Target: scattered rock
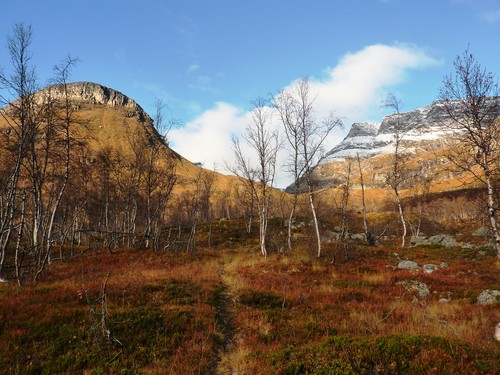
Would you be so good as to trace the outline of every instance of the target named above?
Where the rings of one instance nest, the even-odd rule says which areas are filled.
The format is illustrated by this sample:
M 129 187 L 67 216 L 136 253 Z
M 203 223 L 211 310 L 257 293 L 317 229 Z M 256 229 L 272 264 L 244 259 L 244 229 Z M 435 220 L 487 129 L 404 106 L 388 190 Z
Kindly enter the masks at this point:
M 412 236 L 410 240 L 410 245 L 411 247 L 420 246 L 427 246 L 431 244 L 427 238 L 428 237 L 423 236 L 419 235 L 421 236 Z
M 434 264 L 427 264 L 423 265 L 423 271 L 428 274 L 432 273 L 439 268 L 439 266 Z
M 439 266 L 439 268 L 447 268 L 449 266 L 448 263 L 445 262 L 441 262 Z
M 500 290 L 491 290 L 487 289 L 482 292 L 481 293 L 477 298 L 477 302 L 478 304 L 487 305 L 494 304 L 498 301 L 500 300 Z
M 444 304 L 452 302 L 451 301 L 451 293 L 449 292 L 447 292 L 446 295 L 443 293 L 440 294 L 439 303 L 444 303 Z
M 487 252 L 482 250 L 480 251 L 478 251 L 477 255 L 476 253 L 476 258 L 482 258 L 486 256 L 487 254 Z
M 498 341 L 500 341 L 500 323 L 497 323 L 495 330 L 494 338 Z
M 404 285 L 403 286 L 406 291 L 407 291 L 415 293 L 417 297 L 421 299 L 425 299 L 430 293 L 430 291 L 428 287 L 425 283 L 417 281 L 411 280 L 410 281 L 406 280 L 408 281 L 403 281 L 398 284 Z
M 476 247 L 475 245 L 468 243 L 463 243 L 459 242 L 452 236 L 445 234 L 441 234 L 433 236 L 428 238 L 421 235 L 419 236 L 412 236 L 410 240 L 410 247 L 423 246 L 441 246 L 449 248 L 455 247 L 459 247 L 472 249 Z
M 433 245 L 440 245 L 446 247 L 456 247 L 461 245 L 452 237 L 452 236 L 444 234 L 440 234 L 435 236 L 431 236 L 429 239 L 430 244 Z
M 473 235 L 479 237 L 489 237 L 491 233 L 490 229 L 486 226 L 483 226 L 477 229 L 477 230 L 473 232 Z
M 365 241 L 366 239 L 365 234 L 363 233 L 356 233 L 351 235 L 351 239 L 357 241 Z
M 398 263 L 397 268 L 400 269 L 409 270 L 414 271 L 419 269 L 419 267 L 417 263 L 413 261 L 407 260 L 403 260 Z

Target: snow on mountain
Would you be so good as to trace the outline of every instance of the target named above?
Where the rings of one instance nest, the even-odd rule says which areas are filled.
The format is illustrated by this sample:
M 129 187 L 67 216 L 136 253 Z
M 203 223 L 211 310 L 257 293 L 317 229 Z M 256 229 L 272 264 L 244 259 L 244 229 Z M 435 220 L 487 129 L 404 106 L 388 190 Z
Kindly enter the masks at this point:
M 383 153 L 387 153 L 393 151 L 394 137 L 394 128 L 398 118 L 398 114 L 393 114 L 385 116 L 381 123 L 369 122 L 353 124 L 345 139 L 327 153 L 324 163 L 348 157 L 354 157 L 358 154 L 363 157 L 372 156 Z M 449 131 L 444 125 L 448 119 L 442 102 L 434 102 L 431 105 L 408 112 L 399 114 L 399 120 L 403 127 L 404 136 L 403 140 L 417 143 L 421 141 L 435 140 L 440 138 Z

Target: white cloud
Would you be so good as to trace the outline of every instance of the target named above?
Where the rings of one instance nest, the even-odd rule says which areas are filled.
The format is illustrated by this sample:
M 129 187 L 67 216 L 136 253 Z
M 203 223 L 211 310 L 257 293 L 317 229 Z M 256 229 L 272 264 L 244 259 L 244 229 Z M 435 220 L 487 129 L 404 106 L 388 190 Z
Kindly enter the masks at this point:
M 378 108 L 389 88 L 403 82 L 410 69 L 422 68 L 439 64 L 439 62 L 429 56 L 421 49 L 414 46 L 398 44 L 394 46 L 380 45 L 371 45 L 355 53 L 350 53 L 344 56 L 336 66 L 330 70 L 327 79 L 321 80 L 311 80 L 311 89 L 317 96 L 315 106 L 319 117 L 323 117 L 333 110 L 337 116 L 342 117 L 346 126 L 349 127 L 353 122 L 366 120 L 365 116 L 374 108 Z M 337 144 L 344 133 L 336 132 L 330 140 Z
M 410 69 L 430 67 L 439 63 L 422 50 L 414 46 L 398 44 L 393 46 L 381 45 L 371 45 L 357 52 L 345 55 L 335 67 L 328 69 L 325 80 L 310 79 L 311 89 L 316 97 L 315 106 L 318 121 L 334 110 L 336 115 L 343 118 L 347 127 L 354 121 L 363 121 L 365 116 L 374 106 L 378 107 L 389 88 L 402 82 Z M 218 102 L 215 106 L 190 122 L 184 128 L 171 131 L 174 149 L 192 161 L 203 162 L 206 167 L 211 168 L 215 163 L 219 170 L 223 170 L 225 161 L 231 161 L 233 157 L 231 139 L 232 135 L 241 135 L 250 120 L 249 113 L 242 111 L 228 103 Z M 327 148 L 332 148 L 346 133 L 338 131 L 328 139 Z M 284 171 L 278 177 L 278 187 L 287 183 Z
M 249 120 L 249 113 L 242 111 L 230 104 L 222 102 L 217 102 L 214 108 L 206 111 L 196 118 L 188 123 L 182 128 L 172 130 L 169 135 L 172 142 L 172 147 L 179 153 L 193 162 L 199 162 L 203 163 L 205 167 L 210 168 L 216 167 L 217 170 L 223 170 L 225 161 L 230 162 L 232 159 L 232 145 L 231 141 L 232 135 L 240 135 L 247 125 Z

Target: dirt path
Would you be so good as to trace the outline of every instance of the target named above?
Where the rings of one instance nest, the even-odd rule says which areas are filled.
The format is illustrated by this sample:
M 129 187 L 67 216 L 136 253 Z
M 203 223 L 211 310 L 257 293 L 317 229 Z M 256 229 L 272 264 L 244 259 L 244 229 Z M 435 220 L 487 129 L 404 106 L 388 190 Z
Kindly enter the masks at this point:
M 238 283 L 239 278 L 236 271 L 238 262 L 238 256 L 225 255 L 221 264 L 220 275 L 221 282 L 217 291 L 215 300 L 216 312 L 216 330 L 219 335 L 220 344 L 217 355 L 218 361 L 213 373 L 217 374 L 245 374 L 245 362 L 246 352 L 239 336 L 235 313 L 237 310 L 237 295 L 238 291 L 236 287 Z

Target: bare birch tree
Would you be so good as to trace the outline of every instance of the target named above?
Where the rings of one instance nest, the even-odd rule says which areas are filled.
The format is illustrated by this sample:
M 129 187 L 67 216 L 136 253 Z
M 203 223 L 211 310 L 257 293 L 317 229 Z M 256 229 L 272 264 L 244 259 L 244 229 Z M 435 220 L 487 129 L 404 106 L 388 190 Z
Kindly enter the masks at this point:
M 361 195 L 363 211 L 363 224 L 365 236 L 365 239 L 368 245 L 371 246 L 375 245 L 376 239 L 374 235 L 370 231 L 368 226 L 367 213 L 366 199 L 365 192 L 365 183 L 363 170 L 362 163 L 362 159 L 358 152 L 356 155 L 356 161 L 358 166 L 359 178 L 361 190 Z
M 2 145 L 11 156 L 13 162 L 1 189 L 0 246 L 0 277 L 3 268 L 7 247 L 14 229 L 21 230 L 20 223 L 16 223 L 16 213 L 19 195 L 19 182 L 22 171 L 22 166 L 27 154 L 29 141 L 32 136 L 32 114 L 34 102 L 34 94 L 37 88 L 36 83 L 36 76 L 32 60 L 30 49 L 32 38 L 32 28 L 23 24 L 16 24 L 12 33 L 7 40 L 7 47 L 10 55 L 12 70 L 10 74 L 0 71 L 0 105 L 4 106 L 0 110 L 0 114 L 6 122 L 8 127 L 5 138 Z
M 500 177 L 500 119 L 499 115 L 500 107 L 499 88 L 498 83 L 493 73 L 487 71 L 467 48 L 462 55 L 457 56 L 454 62 L 455 73 L 444 77 L 439 96 L 450 121 L 446 125 L 451 131 L 453 139 L 456 143 L 455 147 L 450 150 L 448 157 L 452 163 L 464 171 L 471 173 L 477 181 L 481 182 L 487 189 L 487 214 L 494 237 L 497 256 L 500 260 L 500 233 L 497 221 L 497 214 L 499 206 L 497 189 Z
M 383 103 L 383 107 L 392 109 L 394 112 L 393 116 L 394 120 L 392 124 L 393 126 L 393 147 L 391 169 L 389 173 L 388 172 L 387 182 L 395 194 L 398 211 L 402 227 L 402 237 L 401 248 L 405 248 L 405 240 L 407 233 L 407 225 L 403 206 L 401 200 L 400 190 L 406 178 L 406 163 L 408 159 L 408 154 L 404 142 L 404 137 L 408 130 L 404 125 L 401 114 L 401 102 L 394 93 L 389 93 Z
M 334 128 L 342 126 L 342 121 L 332 113 L 327 117 L 318 122 L 315 116 L 314 103 L 315 99 L 312 95 L 309 80 L 305 78 L 298 81 L 287 90 L 278 94 L 274 100 L 275 106 L 278 110 L 281 121 L 284 127 L 287 141 L 290 149 L 289 168 L 293 174 L 294 182 L 293 186 L 294 200 L 290 217 L 288 237 L 289 241 L 289 247 L 291 247 L 291 225 L 299 192 L 299 184 L 305 184 L 306 189 L 313 219 L 317 242 L 317 255 L 321 257 L 321 238 L 315 204 L 313 173 L 314 168 L 321 158 L 321 149 L 327 137 Z
M 267 235 L 268 221 L 272 195 L 272 187 L 274 183 L 277 155 L 279 142 L 277 131 L 271 128 L 271 121 L 272 110 L 265 99 L 258 98 L 253 102 L 252 121 L 247 127 L 243 137 L 247 144 L 255 154 L 257 164 L 255 167 L 244 153 L 238 139 L 233 139 L 233 145 L 236 161 L 236 167 L 232 169 L 233 173 L 240 177 L 247 186 L 254 197 L 257 205 L 259 218 L 259 236 L 261 253 L 266 257 L 268 253 L 266 239 Z

